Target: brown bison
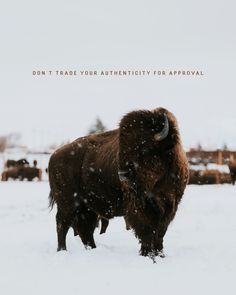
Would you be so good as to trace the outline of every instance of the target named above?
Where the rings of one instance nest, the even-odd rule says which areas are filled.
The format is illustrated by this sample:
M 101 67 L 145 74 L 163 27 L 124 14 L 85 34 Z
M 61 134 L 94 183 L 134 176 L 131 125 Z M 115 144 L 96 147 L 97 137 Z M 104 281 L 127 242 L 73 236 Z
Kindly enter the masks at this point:
M 228 165 L 229 167 L 231 179 L 231 183 L 234 185 L 235 185 L 236 177 L 236 161 L 233 162 L 232 160 L 231 163 L 230 161 Z
M 42 170 L 38 168 L 34 167 L 20 167 L 19 170 L 18 175 L 19 173 L 19 179 L 21 180 L 28 179 L 26 180 L 31 181 L 36 178 L 40 181 L 42 180 Z
M 10 178 L 15 180 L 18 179 L 23 181 L 24 179 L 28 179 L 26 180 L 31 181 L 36 178 L 40 181 L 42 180 L 42 170 L 34 167 L 12 167 L 10 168 L 5 170 L 2 174 L 2 181 L 8 181 Z
M 219 170 L 213 169 L 209 169 L 211 170 L 190 170 L 190 173 L 189 184 L 196 184 L 200 185 L 213 184 L 217 184 L 230 183 L 230 176 L 228 173 L 220 172 Z
M 30 164 L 29 163 L 26 159 L 22 158 L 24 159 L 16 160 L 18 161 L 14 160 L 7 160 L 5 164 L 5 168 L 18 167 L 26 166 Z
M 173 114 L 165 109 L 159 108 L 152 111 L 143 110 L 130 112 L 122 118 L 118 129 L 98 134 L 80 138 L 69 144 L 63 146 L 52 155 L 49 162 L 50 200 L 51 208 L 56 202 L 57 206 L 56 220 L 57 224 L 58 250 L 66 250 L 66 236 L 69 228 L 73 227 L 75 234 L 79 235 L 85 247 L 96 248 L 93 235 L 99 216 L 105 219 L 110 219 L 116 216 L 124 216 L 128 226 L 132 228 L 141 245 L 140 254 L 148 257 L 162 256 L 163 238 L 169 224 L 174 217 L 188 181 L 188 164 L 186 156 L 181 144 L 177 123 Z
M 1 179 L 3 181 L 8 181 L 9 178 L 10 180 L 10 178 L 14 180 L 18 179 L 19 175 L 18 173 L 19 171 L 17 167 L 12 167 L 2 172 Z

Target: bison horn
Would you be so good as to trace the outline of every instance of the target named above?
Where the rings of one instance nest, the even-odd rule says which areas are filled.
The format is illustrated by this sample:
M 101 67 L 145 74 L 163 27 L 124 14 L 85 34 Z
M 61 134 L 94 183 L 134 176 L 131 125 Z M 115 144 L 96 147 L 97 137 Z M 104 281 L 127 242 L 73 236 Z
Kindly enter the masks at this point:
M 154 135 L 154 139 L 157 141 L 161 141 L 167 137 L 169 132 L 169 123 L 166 113 L 164 113 L 164 117 L 165 121 L 164 122 L 164 126 L 161 132 L 158 133 Z

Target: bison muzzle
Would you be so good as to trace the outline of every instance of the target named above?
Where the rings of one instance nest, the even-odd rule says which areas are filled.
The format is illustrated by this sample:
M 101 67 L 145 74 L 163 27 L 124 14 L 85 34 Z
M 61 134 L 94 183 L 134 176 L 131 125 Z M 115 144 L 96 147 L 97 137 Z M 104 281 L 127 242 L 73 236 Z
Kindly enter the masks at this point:
M 98 217 L 108 220 L 116 216 L 124 216 L 127 223 L 141 243 L 140 255 L 152 257 L 163 256 L 163 238 L 170 223 L 174 217 L 188 181 L 188 164 L 185 152 L 182 147 L 176 119 L 172 113 L 162 108 L 158 108 L 152 111 L 144 110 L 130 112 L 122 118 L 118 129 L 99 134 L 82 137 L 60 148 L 51 156 L 49 164 L 49 178 L 51 190 L 50 197 L 50 205 L 58 204 L 56 217 L 58 241 L 58 251 L 66 249 L 66 236 L 69 228 L 73 227 L 75 235 L 79 235 L 85 247 L 96 248 L 93 236 Z

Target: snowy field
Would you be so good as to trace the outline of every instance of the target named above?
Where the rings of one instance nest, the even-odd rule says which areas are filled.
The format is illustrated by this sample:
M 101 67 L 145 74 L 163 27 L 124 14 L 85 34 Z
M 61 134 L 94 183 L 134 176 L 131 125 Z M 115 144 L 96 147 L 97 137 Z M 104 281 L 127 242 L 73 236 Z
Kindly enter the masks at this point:
M 188 187 L 175 219 L 170 226 L 165 238 L 164 244 L 166 259 L 158 258 L 156 265 L 149 259 L 138 256 L 139 245 L 132 232 L 126 231 L 123 219 L 119 218 L 112 220 L 105 235 L 99 235 L 97 229 L 95 236 L 97 248 L 93 250 L 85 250 L 78 237 L 74 237 L 70 229 L 67 239 L 68 251 L 56 253 L 55 209 L 51 212 L 47 209 L 49 188 L 47 182 L 10 182 L 4 183 L 0 182 L 0 230 L 1 234 L 0 253 L 0 294 L 6 295 L 11 294 L 37 295 L 54 294 L 148 294 L 182 294 L 186 295 L 201 294 L 236 294 L 236 283 L 235 279 L 236 267 L 236 188 L 229 185 L 189 186 Z

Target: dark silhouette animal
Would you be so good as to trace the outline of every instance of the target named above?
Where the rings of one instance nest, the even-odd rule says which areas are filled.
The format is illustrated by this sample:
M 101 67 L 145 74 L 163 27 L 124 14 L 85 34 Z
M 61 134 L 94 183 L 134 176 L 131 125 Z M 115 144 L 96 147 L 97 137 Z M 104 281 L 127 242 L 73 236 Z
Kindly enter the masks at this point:
M 18 179 L 19 174 L 17 173 L 19 172 L 17 167 L 12 167 L 2 172 L 1 179 L 3 181 L 8 181 L 9 177 L 10 178 L 14 180 Z
M 86 247 L 96 248 L 93 235 L 99 216 L 107 220 L 117 216 L 124 216 L 128 226 L 132 228 L 141 245 L 140 255 L 154 257 L 158 255 L 163 257 L 163 239 L 169 224 L 174 217 L 188 181 L 188 162 L 182 147 L 176 119 L 172 113 L 162 108 L 158 108 L 152 111 L 144 110 L 131 112 L 123 117 L 117 129 L 99 134 L 82 137 L 58 149 L 51 157 L 49 163 L 49 178 L 51 190 L 49 198 L 51 207 L 56 203 L 57 207 L 56 221 L 57 225 L 58 251 L 66 249 L 66 235 L 71 226 L 79 236 Z
M 219 170 L 213 169 L 209 169 L 211 170 L 190 170 L 190 173 L 189 184 L 196 184 L 200 185 L 213 184 L 217 184 L 230 183 L 230 176 L 228 173 L 220 172 Z
M 22 166 L 18 167 L 12 167 L 3 171 L 2 176 L 2 181 L 8 181 L 10 178 L 14 180 L 18 179 L 22 181 L 25 179 L 26 179 L 29 181 L 31 181 L 36 178 L 40 181 L 42 180 L 42 170 L 34 167 L 27 167 Z
M 38 168 L 34 167 L 20 167 L 18 173 L 20 181 L 21 180 L 28 179 L 26 180 L 31 181 L 36 178 L 40 181 L 42 180 L 42 170 Z
M 230 162 L 229 162 L 228 166 L 230 171 L 231 181 L 232 184 L 235 185 L 236 177 L 236 161 L 232 161 Z
M 17 160 L 7 160 L 5 164 L 5 168 L 18 167 L 22 166 L 26 166 L 29 165 L 29 161 L 28 163 L 27 159 L 23 159 L 25 158 L 15 161 Z

